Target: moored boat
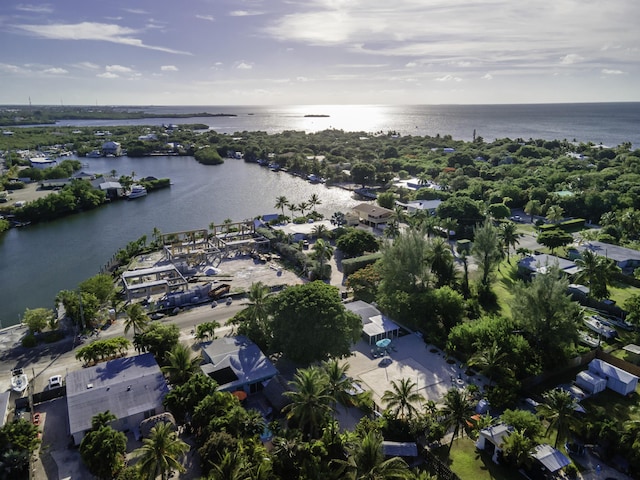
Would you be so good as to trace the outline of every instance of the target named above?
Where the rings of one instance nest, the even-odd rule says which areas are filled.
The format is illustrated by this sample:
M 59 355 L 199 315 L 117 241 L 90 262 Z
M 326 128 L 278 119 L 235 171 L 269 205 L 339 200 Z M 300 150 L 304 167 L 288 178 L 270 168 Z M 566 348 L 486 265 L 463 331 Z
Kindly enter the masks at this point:
M 614 328 L 609 327 L 601 322 L 594 316 L 590 316 L 583 319 L 586 326 L 591 330 L 597 333 L 607 339 L 611 339 L 617 336 L 617 332 Z
M 17 391 L 15 392 L 22 393 L 27 389 L 28 385 L 28 377 L 21 368 L 16 368 L 12 370 L 11 384 L 12 390 Z
M 131 185 L 131 189 L 127 196 L 127 198 L 131 200 L 132 199 L 139 198 L 147 195 L 147 191 L 145 187 L 141 185 L 137 184 Z

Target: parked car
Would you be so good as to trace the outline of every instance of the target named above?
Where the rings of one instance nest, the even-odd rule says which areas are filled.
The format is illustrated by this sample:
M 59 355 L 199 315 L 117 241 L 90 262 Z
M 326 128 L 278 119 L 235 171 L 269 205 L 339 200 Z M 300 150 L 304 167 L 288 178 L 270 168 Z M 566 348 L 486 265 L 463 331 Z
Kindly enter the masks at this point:
M 51 389 L 58 388 L 62 386 L 62 376 L 60 375 L 56 375 L 49 378 L 49 387 L 50 391 Z

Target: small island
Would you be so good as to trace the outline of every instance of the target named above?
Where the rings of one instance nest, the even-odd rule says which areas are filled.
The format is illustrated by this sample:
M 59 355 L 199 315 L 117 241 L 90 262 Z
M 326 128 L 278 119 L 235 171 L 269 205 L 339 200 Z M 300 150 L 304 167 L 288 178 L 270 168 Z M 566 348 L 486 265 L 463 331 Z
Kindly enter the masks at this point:
M 307 114 L 303 116 L 306 118 L 327 118 L 331 116 L 327 114 L 326 114 Z

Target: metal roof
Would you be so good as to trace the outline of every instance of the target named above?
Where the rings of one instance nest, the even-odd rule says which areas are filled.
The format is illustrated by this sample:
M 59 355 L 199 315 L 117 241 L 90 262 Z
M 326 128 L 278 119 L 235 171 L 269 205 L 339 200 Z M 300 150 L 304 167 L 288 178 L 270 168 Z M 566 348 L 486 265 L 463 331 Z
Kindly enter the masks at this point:
M 555 472 L 570 464 L 571 462 L 563 453 L 547 444 L 545 444 L 536 446 L 533 457 L 539 461 L 545 468 L 551 472 Z
M 155 359 L 150 352 L 141 355 L 116 359 L 90 367 L 68 373 L 66 377 L 67 397 L 70 431 L 71 435 L 90 429 L 93 416 L 108 410 L 120 419 L 162 407 L 162 401 L 168 390 L 165 379 Z

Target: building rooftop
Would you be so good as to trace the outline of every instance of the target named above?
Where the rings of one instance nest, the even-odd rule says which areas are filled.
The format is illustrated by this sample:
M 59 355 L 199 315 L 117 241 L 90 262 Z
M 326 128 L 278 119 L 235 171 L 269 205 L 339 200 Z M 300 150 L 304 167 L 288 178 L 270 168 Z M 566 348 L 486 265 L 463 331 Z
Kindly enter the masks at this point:
M 569 275 L 573 275 L 579 271 L 579 267 L 572 261 L 556 256 L 544 254 L 528 256 L 518 262 L 518 266 L 526 269 L 532 272 L 541 273 L 546 273 L 550 266 L 557 265 L 561 272 L 563 272 Z
M 162 401 L 168 390 L 165 379 L 155 359 L 150 352 L 141 355 L 116 359 L 90 367 L 71 372 L 66 377 L 67 397 L 70 432 L 72 434 L 85 431 L 91 428 L 91 420 L 96 414 L 108 410 L 118 418 L 126 418 L 134 414 L 155 409 L 162 405 Z
M 594 253 L 610 258 L 618 262 L 624 262 L 630 260 L 640 261 L 640 251 L 607 243 L 595 241 L 591 241 L 576 247 L 578 251 L 590 250 Z

